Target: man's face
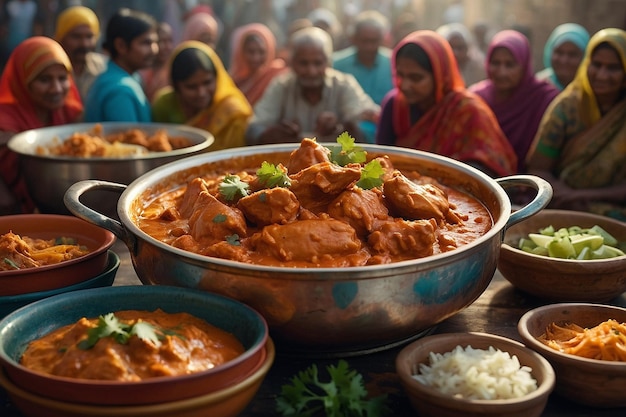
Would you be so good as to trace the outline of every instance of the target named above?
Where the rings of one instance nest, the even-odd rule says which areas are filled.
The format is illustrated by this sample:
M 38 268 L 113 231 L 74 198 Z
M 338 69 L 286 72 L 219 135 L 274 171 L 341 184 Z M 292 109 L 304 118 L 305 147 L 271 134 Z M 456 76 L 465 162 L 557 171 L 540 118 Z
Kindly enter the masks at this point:
M 158 37 L 155 30 L 149 30 L 149 31 L 135 38 L 128 45 L 123 41 L 119 42 L 120 47 L 118 50 L 119 59 L 123 60 L 125 66 L 133 72 L 142 69 L 150 67 L 153 63 L 159 51 L 158 44 Z
M 72 63 L 85 63 L 87 53 L 95 50 L 97 40 L 95 34 L 89 25 L 78 25 L 67 33 L 60 42 L 68 55 Z
M 367 27 L 367 26 L 359 29 L 355 34 L 352 41 L 356 48 L 359 56 L 366 60 L 370 60 L 375 57 L 383 41 L 383 35 L 380 29 L 373 27 Z
M 304 88 L 312 88 L 321 87 L 324 82 L 325 72 L 328 65 L 328 59 L 321 48 L 313 45 L 303 45 L 293 54 L 291 65 L 293 70 L 297 75 L 300 86 Z

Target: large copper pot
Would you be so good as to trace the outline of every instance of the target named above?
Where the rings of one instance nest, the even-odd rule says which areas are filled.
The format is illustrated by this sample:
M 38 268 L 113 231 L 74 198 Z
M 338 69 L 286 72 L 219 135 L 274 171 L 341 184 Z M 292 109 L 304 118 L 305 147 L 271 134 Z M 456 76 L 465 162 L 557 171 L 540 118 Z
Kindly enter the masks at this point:
M 175 285 L 219 293 L 247 303 L 265 315 L 278 349 L 319 354 L 346 354 L 371 351 L 391 347 L 424 334 L 435 325 L 470 305 L 486 288 L 494 275 L 504 233 L 508 227 L 536 213 L 546 206 L 552 195 L 550 184 L 536 176 L 513 176 L 495 180 L 466 164 L 433 154 L 403 148 L 372 145 L 362 145 L 370 156 L 388 154 L 396 168 L 415 170 L 438 179 L 445 184 L 462 190 L 478 199 L 492 215 L 493 225 L 490 231 L 475 241 L 450 252 L 392 264 L 342 268 L 290 268 L 253 265 L 199 255 L 169 246 L 144 233 L 135 222 L 149 200 L 163 191 L 186 184 L 189 179 L 208 171 L 233 172 L 243 167 L 257 168 L 264 160 L 272 163 L 285 162 L 297 144 L 257 146 L 226 150 L 189 157 L 150 171 L 128 185 L 99 181 L 82 181 L 71 186 L 65 195 L 65 204 L 74 215 L 111 231 L 127 244 L 136 273 L 144 284 Z M 109 218 L 83 205 L 78 199 L 83 193 L 95 190 L 121 191 L 117 207 L 120 222 Z M 509 186 L 534 188 L 538 193 L 532 202 L 512 213 L 510 200 L 504 188 Z

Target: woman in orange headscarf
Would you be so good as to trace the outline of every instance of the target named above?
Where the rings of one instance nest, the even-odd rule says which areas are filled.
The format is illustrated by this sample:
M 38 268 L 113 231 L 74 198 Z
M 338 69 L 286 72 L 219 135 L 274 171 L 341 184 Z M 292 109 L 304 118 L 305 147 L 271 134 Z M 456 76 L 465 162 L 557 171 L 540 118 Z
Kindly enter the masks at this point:
M 377 143 L 401 146 L 436 153 L 471 165 L 493 176 L 510 175 L 516 171 L 517 158 L 506 137 L 501 130 L 492 111 L 480 98 L 466 90 L 451 48 L 447 40 L 433 31 L 421 30 L 409 34 L 395 46 L 392 57 L 392 68 L 395 87 L 383 100 L 377 132 Z
M 209 149 L 214 150 L 243 146 L 245 145 L 244 135 L 253 111 L 244 94 L 238 89 L 215 52 L 209 46 L 197 41 L 187 41 L 182 43 L 173 51 L 170 68 L 171 85 L 158 91 L 152 107 L 154 122 L 186 124 L 206 130 L 214 135 L 214 142 Z
M 233 50 L 230 68 L 230 73 L 235 83 L 246 96 L 252 107 L 260 99 L 271 80 L 277 75 L 288 70 L 284 60 L 276 57 L 276 38 L 267 26 L 259 23 L 252 23 L 239 28 L 233 35 Z
M 35 207 L 29 196 L 23 179 L 19 172 L 17 155 L 6 148 L 7 140 L 16 133 L 26 130 L 75 122 L 80 118 L 84 108 L 71 74 L 72 69 L 69 58 L 59 43 L 50 38 L 38 36 L 26 39 L 15 48 L 8 60 L 0 81 L 0 179 L 0 189 L 4 187 L 4 192 L 0 190 L 5 203 L 12 197 L 16 200 L 22 212 L 32 212 Z M 7 186 L 12 195 L 7 195 Z

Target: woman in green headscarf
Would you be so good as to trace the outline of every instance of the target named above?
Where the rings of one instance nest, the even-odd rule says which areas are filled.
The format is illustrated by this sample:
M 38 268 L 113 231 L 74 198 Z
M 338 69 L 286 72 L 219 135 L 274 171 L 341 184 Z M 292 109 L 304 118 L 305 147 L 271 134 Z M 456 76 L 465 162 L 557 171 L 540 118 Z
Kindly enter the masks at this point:
M 548 179 L 552 184 L 555 192 L 550 207 L 590 211 L 626 220 L 626 98 L 626 31 L 615 28 L 607 28 L 598 32 L 590 39 L 585 55 L 574 80 L 553 101 L 544 115 L 528 159 L 528 171 Z
M 567 23 L 559 25 L 555 28 L 549 37 L 544 47 L 543 58 L 544 69 L 537 73 L 537 78 L 541 80 L 545 80 L 550 82 L 560 90 L 563 90 L 574 78 L 585 53 L 585 49 L 589 41 L 589 32 L 582 26 L 575 23 Z

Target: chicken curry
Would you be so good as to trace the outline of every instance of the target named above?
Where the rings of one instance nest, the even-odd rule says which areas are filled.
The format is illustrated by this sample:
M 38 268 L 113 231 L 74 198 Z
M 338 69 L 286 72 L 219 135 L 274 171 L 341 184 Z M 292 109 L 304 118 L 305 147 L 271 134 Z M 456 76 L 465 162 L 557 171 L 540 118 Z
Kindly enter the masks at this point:
M 244 351 L 243 346 L 235 336 L 187 313 L 167 313 L 161 310 L 152 311 L 124 310 L 96 318 L 81 318 L 78 322 L 58 329 L 30 343 L 21 358 L 21 364 L 32 370 L 53 375 L 72 378 L 117 381 L 139 381 L 154 377 L 182 375 L 209 370 L 241 355 Z
M 74 238 L 61 237 L 54 239 L 43 239 L 26 236 L 21 236 L 12 232 L 8 232 L 0 236 L 0 257 L 2 261 L 0 264 L 0 271 L 11 271 L 50 265 L 81 257 L 91 252 L 87 247 L 79 244 Z
M 243 167 L 237 172 L 204 173 L 188 181 L 184 186 L 162 192 L 150 201 L 137 220 L 137 225 L 150 236 L 175 247 L 203 255 L 259 265 L 294 267 L 346 267 L 383 264 L 424 257 L 453 250 L 482 236 L 491 228 L 493 223 L 489 212 L 479 201 L 468 194 L 440 183 L 435 178 L 395 169 L 390 159 L 384 156 L 372 158 L 365 164 L 366 155 L 350 159 L 353 150 L 336 152 L 311 139 L 304 139 L 298 148 L 290 154 L 288 160 L 274 165 L 264 162 L 261 167 Z

